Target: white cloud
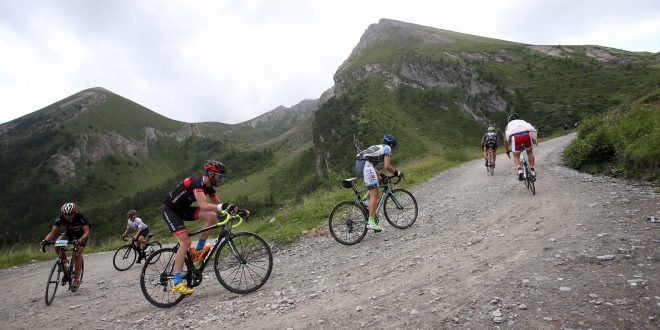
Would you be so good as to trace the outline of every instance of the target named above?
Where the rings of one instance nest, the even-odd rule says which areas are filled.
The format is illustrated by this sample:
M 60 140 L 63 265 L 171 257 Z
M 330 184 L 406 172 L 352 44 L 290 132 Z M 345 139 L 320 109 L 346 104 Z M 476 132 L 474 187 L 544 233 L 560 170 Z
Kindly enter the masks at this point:
M 86 88 L 104 87 L 173 119 L 191 122 L 206 121 L 239 122 L 253 118 L 280 105 L 290 106 L 306 98 L 315 98 L 332 85 L 332 75 L 350 53 L 367 27 L 383 17 L 460 32 L 532 44 L 595 44 L 637 51 L 660 51 L 660 5 L 657 1 L 635 0 L 624 3 L 612 0 L 496 1 L 477 0 L 455 1 L 394 0 L 334 1 L 275 0 L 215 1 L 148 0 L 135 2 L 126 0 L 69 0 L 54 2 L 0 0 L 0 91 L 0 124 L 36 110 Z

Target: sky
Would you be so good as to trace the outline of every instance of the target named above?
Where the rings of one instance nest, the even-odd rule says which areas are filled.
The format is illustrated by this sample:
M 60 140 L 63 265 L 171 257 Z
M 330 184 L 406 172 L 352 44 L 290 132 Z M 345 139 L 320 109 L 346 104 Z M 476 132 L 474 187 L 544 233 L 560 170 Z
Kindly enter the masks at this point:
M 592 44 L 634 51 L 660 52 L 660 1 L 656 0 L 542 0 L 321 0 L 58 0 L 0 0 L 0 124 L 40 109 L 87 88 L 103 87 L 172 119 L 187 122 L 207 121 L 237 123 L 252 119 L 281 105 L 292 106 L 305 99 L 316 99 L 333 85 L 333 75 L 359 41 L 368 26 L 386 18 L 459 32 L 523 43 L 542 45 L 575 45 Z

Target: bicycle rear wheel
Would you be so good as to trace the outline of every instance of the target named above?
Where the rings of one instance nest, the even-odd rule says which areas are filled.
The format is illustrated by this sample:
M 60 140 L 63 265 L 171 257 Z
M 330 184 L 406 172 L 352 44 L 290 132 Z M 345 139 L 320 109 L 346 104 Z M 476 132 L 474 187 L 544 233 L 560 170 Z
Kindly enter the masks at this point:
M 140 275 L 140 285 L 144 296 L 149 302 L 158 307 L 165 308 L 170 307 L 175 305 L 185 298 L 185 295 L 176 294 L 171 291 L 172 283 L 174 279 L 174 262 L 177 251 L 173 248 L 163 248 L 151 254 L 145 262 Z M 187 268 L 184 263 L 184 268 L 181 274 L 187 274 Z
M 368 216 L 365 210 L 353 201 L 345 201 L 336 205 L 331 211 L 328 219 L 330 232 L 333 238 L 340 243 L 346 245 L 353 245 L 361 241 L 365 236 L 367 232 L 367 218 Z
M 386 198 L 384 204 L 384 214 L 387 221 L 394 227 L 400 229 L 404 229 L 410 227 L 416 220 L 418 213 L 418 205 L 412 193 L 404 189 L 394 189 Z
M 272 253 L 269 246 L 266 241 L 255 233 L 247 232 L 231 233 L 231 238 L 222 242 L 216 254 L 214 262 L 214 270 L 217 278 L 221 285 L 231 292 L 236 293 L 243 294 L 252 292 L 258 289 L 266 283 L 272 271 L 273 261 Z
M 135 250 L 132 245 L 133 244 L 129 244 L 121 247 L 115 252 L 113 260 L 113 265 L 117 270 L 122 271 L 129 269 L 133 265 L 136 260 L 137 254 Z
M 48 280 L 45 293 L 45 301 L 47 305 L 50 305 L 54 299 L 60 280 L 62 272 L 61 261 L 57 260 L 53 265 L 49 274 Z
M 158 241 L 155 241 L 148 243 L 145 250 L 145 259 L 156 251 L 161 249 L 162 247 L 161 243 L 158 242 Z M 150 261 L 150 262 L 154 263 L 158 261 L 158 258 L 155 258 Z

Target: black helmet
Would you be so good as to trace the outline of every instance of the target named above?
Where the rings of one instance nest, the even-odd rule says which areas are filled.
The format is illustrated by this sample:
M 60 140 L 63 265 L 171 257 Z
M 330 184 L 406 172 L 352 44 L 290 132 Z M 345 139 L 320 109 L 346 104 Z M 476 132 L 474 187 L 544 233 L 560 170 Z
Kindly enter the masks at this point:
M 392 135 L 386 134 L 385 134 L 383 138 L 383 139 L 382 143 L 385 144 L 389 145 L 391 147 L 396 147 L 397 143 L 397 141 Z
M 224 164 L 221 162 L 213 160 L 207 160 L 207 161 L 204 167 L 205 170 L 210 171 L 217 173 L 225 174 L 226 169 Z
M 520 116 L 516 113 L 512 113 L 508 118 L 508 122 L 511 122 L 513 120 L 520 119 Z

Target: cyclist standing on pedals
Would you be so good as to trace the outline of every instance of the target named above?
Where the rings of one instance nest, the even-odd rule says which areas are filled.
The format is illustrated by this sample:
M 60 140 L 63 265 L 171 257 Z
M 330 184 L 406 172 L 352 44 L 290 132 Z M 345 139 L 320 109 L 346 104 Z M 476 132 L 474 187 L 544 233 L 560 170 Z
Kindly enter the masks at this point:
M 494 127 L 490 126 L 486 134 L 482 138 L 481 143 L 481 147 L 483 150 L 483 154 L 485 161 L 485 166 L 488 166 L 487 151 L 489 150 L 493 150 L 493 167 L 495 167 L 496 151 L 498 147 L 498 139 L 497 134 Z
M 383 138 L 382 144 L 374 145 L 358 153 L 356 157 L 355 173 L 358 178 L 363 178 L 368 191 L 369 200 L 368 211 L 369 211 L 368 228 L 377 233 L 383 230 L 375 221 L 377 203 L 379 196 L 379 181 L 380 173 L 374 166 L 382 162 L 385 171 L 393 173 L 393 176 L 404 177 L 403 173 L 394 169 L 391 163 L 391 155 L 397 145 L 397 141 L 393 136 L 386 134 Z
M 137 242 L 141 252 L 142 251 L 142 247 L 146 246 L 147 242 L 147 237 L 149 233 L 148 226 L 143 222 L 141 218 L 137 217 L 137 213 L 134 209 L 127 212 L 128 219 L 126 228 L 124 232 L 120 237 L 120 239 L 123 239 L 131 228 L 136 230 L 135 234 L 132 239 Z M 143 253 L 140 253 L 136 262 L 136 263 L 140 264 L 143 257 Z
M 193 262 L 201 261 L 210 248 L 205 243 L 211 231 L 202 232 L 196 248 L 191 248 L 191 240 L 183 221 L 204 220 L 204 226 L 214 225 L 217 220 L 217 213 L 223 211 L 233 213 L 237 212 L 249 216 L 249 210 L 240 209 L 234 204 L 220 202 L 216 194 L 215 188 L 223 181 L 226 170 L 225 165 L 218 161 L 210 160 L 204 165 L 205 174 L 198 176 L 185 178 L 166 196 L 162 210 L 162 217 L 180 245 L 175 258 L 174 272 L 175 277 L 171 289 L 174 293 L 191 294 L 195 291 L 183 282 L 181 274 L 184 264 L 187 250 L 193 255 Z M 193 202 L 197 202 L 197 207 L 191 206 Z M 206 199 L 208 195 L 210 202 Z
M 83 252 L 89 237 L 91 226 L 82 213 L 77 212 L 78 208 L 75 203 L 70 202 L 62 205 L 60 210 L 60 214 L 55 220 L 54 226 L 41 243 L 42 246 L 51 241 L 57 236 L 59 231 L 61 233 L 57 240 L 66 240 L 70 242 L 78 240 L 78 247 L 73 256 L 75 262 L 74 277 L 70 287 L 73 292 L 77 291 L 80 285 L 80 278 L 83 262 Z M 56 252 L 62 260 L 64 268 L 68 267 L 68 260 L 65 253 L 62 248 L 57 247 Z
M 513 161 L 518 173 L 519 181 L 524 181 L 522 166 L 520 160 L 520 152 L 521 144 L 525 144 L 526 151 L 528 158 L 532 177 L 536 177 L 535 166 L 535 161 L 533 153 L 533 147 L 532 142 L 538 146 L 537 130 L 529 123 L 521 119 L 517 113 L 513 113 L 508 118 L 508 124 L 505 130 L 505 146 L 507 155 L 510 159 L 510 152 L 513 151 L 514 155 Z M 511 151 L 508 145 L 512 146 Z

